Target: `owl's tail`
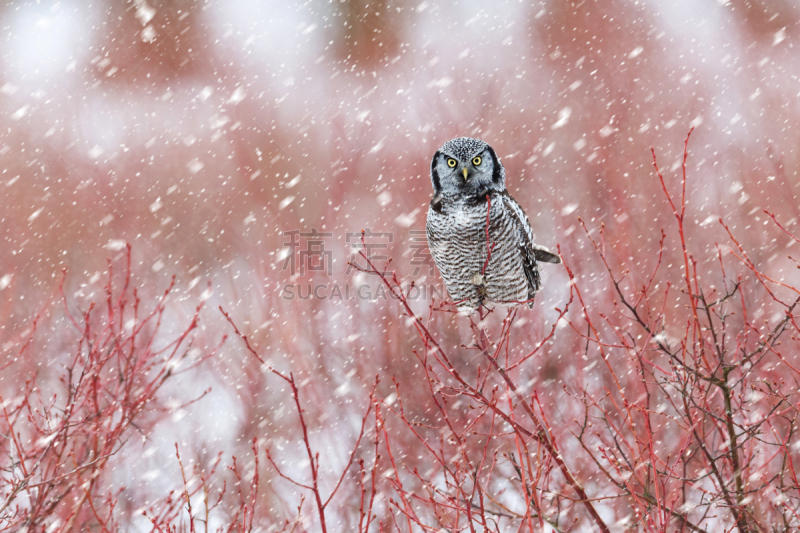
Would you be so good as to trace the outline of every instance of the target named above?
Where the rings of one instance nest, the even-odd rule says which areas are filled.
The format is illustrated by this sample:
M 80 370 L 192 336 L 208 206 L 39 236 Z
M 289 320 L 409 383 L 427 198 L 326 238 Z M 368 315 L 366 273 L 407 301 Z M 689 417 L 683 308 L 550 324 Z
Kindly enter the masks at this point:
M 541 262 L 555 264 L 560 264 L 562 261 L 559 255 L 550 251 L 546 248 L 539 246 L 534 245 L 534 255 L 537 262 Z

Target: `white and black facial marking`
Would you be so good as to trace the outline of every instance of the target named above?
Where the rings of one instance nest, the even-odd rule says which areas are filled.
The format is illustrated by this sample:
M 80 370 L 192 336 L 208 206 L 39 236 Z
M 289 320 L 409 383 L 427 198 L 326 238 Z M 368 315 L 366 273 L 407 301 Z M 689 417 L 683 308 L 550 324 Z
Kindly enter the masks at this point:
M 503 167 L 492 148 L 483 141 L 466 137 L 460 137 L 452 140 L 444 144 L 434 155 L 431 165 L 431 177 L 435 195 L 470 197 L 486 194 L 491 191 L 501 192 L 505 190 L 505 172 Z

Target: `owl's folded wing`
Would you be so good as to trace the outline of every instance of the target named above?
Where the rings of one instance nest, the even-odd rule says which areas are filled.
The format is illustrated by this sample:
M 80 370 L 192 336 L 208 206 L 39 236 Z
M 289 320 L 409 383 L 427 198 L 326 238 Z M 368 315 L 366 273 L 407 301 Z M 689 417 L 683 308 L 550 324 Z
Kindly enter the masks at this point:
M 519 237 L 519 250 L 521 254 L 523 262 L 523 270 L 528 283 L 528 299 L 532 300 L 541 287 L 541 282 L 539 270 L 537 264 L 537 249 L 533 244 L 533 237 L 531 228 L 527 217 L 522 209 L 516 201 L 510 196 L 504 194 L 503 199 L 508 209 L 517 228 L 517 233 Z M 532 305 L 531 301 L 528 305 Z
M 528 298 L 532 300 L 541 287 L 541 280 L 537 262 L 558 264 L 562 262 L 560 256 L 544 247 L 533 245 L 533 233 L 528 219 L 521 207 L 511 196 L 506 194 L 503 199 L 517 227 L 520 238 L 519 247 L 523 262 L 523 268 L 528 284 Z

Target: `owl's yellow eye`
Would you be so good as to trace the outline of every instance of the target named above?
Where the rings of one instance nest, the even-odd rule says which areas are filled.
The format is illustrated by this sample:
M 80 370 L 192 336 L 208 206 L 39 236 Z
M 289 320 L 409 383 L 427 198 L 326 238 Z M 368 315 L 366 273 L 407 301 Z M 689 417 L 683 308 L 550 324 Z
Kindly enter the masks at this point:
M 483 159 L 479 156 L 475 156 L 477 157 L 473 158 L 472 162 L 474 166 L 478 166 L 481 164 L 482 160 Z
M 454 168 L 457 164 L 457 160 L 451 158 L 447 160 L 447 163 L 450 168 Z

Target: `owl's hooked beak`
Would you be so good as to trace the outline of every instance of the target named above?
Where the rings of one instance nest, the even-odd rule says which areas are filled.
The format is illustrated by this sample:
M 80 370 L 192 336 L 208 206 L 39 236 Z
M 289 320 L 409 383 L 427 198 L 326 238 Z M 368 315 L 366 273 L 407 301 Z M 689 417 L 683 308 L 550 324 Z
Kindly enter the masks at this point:
M 465 180 L 469 179 L 468 178 L 468 168 L 466 167 L 465 166 L 462 170 L 464 177 Z

